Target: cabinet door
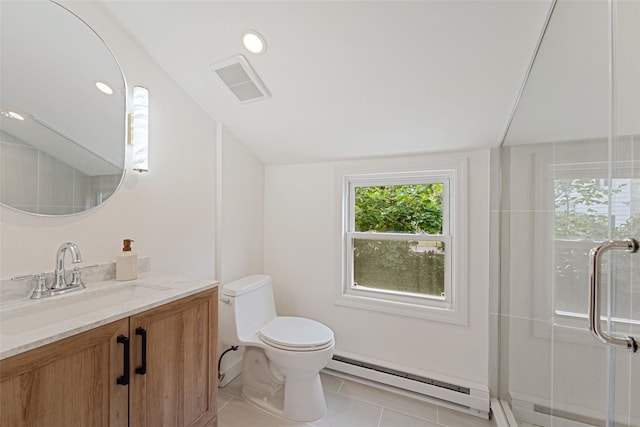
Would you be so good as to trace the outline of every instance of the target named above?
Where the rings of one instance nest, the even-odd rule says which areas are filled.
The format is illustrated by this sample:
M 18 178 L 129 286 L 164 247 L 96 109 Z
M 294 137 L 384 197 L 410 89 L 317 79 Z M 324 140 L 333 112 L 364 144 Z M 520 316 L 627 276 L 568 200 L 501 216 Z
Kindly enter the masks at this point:
M 117 343 L 117 336 L 129 334 L 129 319 L 124 319 L 0 361 L 0 425 L 15 427 L 126 427 L 128 423 L 128 386 L 117 385 L 117 378 L 123 374 L 123 345 Z
M 216 359 L 217 337 L 217 289 L 212 289 L 162 306 L 130 318 L 130 333 L 132 345 L 132 373 L 130 393 L 130 427 L 196 427 L 209 426 L 216 413 L 217 381 Z M 146 334 L 146 373 L 142 374 L 134 372 L 143 365 L 143 334 Z

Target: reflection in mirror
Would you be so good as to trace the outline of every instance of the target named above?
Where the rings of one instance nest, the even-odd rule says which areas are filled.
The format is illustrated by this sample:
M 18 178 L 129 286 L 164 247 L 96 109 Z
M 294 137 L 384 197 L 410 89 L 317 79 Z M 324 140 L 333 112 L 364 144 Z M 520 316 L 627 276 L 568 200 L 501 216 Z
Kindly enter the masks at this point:
M 22 211 L 47 215 L 64 215 L 85 211 L 101 204 L 117 190 L 124 173 L 126 122 L 126 87 L 120 68 L 109 49 L 93 30 L 77 17 L 58 4 L 48 1 L 2 2 L 0 17 L 0 89 L 2 93 L 0 120 L 0 203 Z M 98 82 L 107 86 L 98 89 Z

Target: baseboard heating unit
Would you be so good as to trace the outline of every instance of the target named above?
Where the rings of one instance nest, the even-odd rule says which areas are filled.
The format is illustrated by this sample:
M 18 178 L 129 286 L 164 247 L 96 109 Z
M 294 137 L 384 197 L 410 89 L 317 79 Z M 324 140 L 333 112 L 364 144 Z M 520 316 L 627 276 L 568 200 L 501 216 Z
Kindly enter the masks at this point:
M 488 388 L 475 384 L 457 384 L 445 380 L 441 377 L 437 379 L 383 366 L 380 364 L 372 363 L 341 355 L 334 355 L 332 359 L 327 366 L 328 374 L 334 373 L 339 376 L 344 373 L 348 378 L 426 401 L 480 417 L 489 419 L 490 405 L 490 400 Z

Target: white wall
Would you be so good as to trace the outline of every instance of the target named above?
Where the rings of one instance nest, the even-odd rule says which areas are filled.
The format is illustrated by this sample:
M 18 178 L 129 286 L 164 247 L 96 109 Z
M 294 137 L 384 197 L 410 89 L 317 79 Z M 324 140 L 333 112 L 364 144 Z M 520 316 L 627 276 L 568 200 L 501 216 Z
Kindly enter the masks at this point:
M 271 165 L 266 168 L 265 197 L 265 271 L 273 276 L 277 308 L 280 315 L 301 315 L 321 321 L 333 329 L 336 336 L 336 350 L 402 366 L 412 371 L 429 372 L 488 386 L 489 318 L 488 296 L 489 282 L 489 150 L 384 159 L 390 162 L 418 162 L 422 159 L 431 163 L 440 159 L 469 158 L 469 207 L 469 326 L 459 326 L 335 305 L 339 285 L 336 272 L 339 268 L 336 252 L 339 247 L 339 228 L 336 224 L 336 212 L 340 210 L 340 195 L 335 193 L 334 168 L 349 165 L 368 165 L 379 160 L 293 165 Z
M 220 246 L 218 253 L 217 277 L 222 284 L 250 274 L 263 273 L 263 244 L 264 166 L 253 153 L 224 126 L 219 123 L 217 150 L 217 179 L 219 192 L 218 207 L 218 235 Z
M 33 216 L 0 207 L 0 278 L 6 278 L 12 275 L 54 270 L 55 250 L 61 242 L 70 241 L 77 243 L 81 251 L 86 265 L 95 263 L 112 262 L 121 248 L 123 238 L 135 239 L 134 247 L 140 256 L 150 256 L 153 270 L 207 278 L 213 278 L 215 274 L 215 150 L 216 124 L 181 90 L 155 64 L 94 2 L 64 2 L 98 32 L 110 46 L 121 63 L 128 85 L 140 84 L 150 88 L 150 171 L 144 174 L 128 173 L 123 185 L 104 206 L 92 212 L 65 218 L 46 218 Z
M 263 224 L 264 206 L 264 166 L 223 124 L 218 124 L 217 153 L 217 233 L 218 239 L 216 267 L 216 278 L 223 284 L 247 275 L 263 272 L 264 228 Z M 244 348 L 237 352 L 227 352 L 221 361 L 220 370 L 225 376 L 219 383 L 224 386 L 240 373 Z M 229 344 L 218 341 L 218 355 L 229 348 Z M 228 328 L 224 318 L 219 317 L 219 329 Z

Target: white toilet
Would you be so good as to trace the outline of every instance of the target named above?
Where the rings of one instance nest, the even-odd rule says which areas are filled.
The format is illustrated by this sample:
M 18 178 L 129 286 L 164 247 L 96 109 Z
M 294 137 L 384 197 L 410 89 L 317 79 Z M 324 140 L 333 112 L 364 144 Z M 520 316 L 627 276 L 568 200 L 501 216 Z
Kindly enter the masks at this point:
M 289 420 L 307 422 L 318 420 L 326 414 L 326 404 L 319 374 L 332 358 L 335 346 L 333 331 L 325 325 L 310 319 L 296 317 L 276 316 L 271 278 L 267 275 L 252 275 L 223 285 L 220 300 L 221 340 L 224 345 L 247 345 L 243 359 L 243 384 L 242 395 L 249 402 L 273 414 Z

